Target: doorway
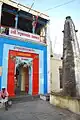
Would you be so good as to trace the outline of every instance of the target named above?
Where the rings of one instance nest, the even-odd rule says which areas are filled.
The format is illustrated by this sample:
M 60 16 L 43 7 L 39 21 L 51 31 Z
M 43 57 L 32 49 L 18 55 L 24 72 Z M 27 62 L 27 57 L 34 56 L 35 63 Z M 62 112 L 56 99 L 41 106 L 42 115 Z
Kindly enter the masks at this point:
M 37 95 L 39 90 L 39 59 L 38 54 L 34 53 L 31 53 L 19 51 L 9 50 L 8 64 L 8 68 L 7 83 L 7 89 L 10 97 L 15 96 L 15 92 L 14 90 L 15 86 L 14 79 L 16 76 L 15 72 L 16 70 L 15 71 L 16 61 L 16 57 L 20 57 L 18 58 L 23 57 L 27 58 L 25 59 L 29 58 L 27 59 L 32 59 L 32 64 L 28 67 L 30 68 L 26 68 L 26 70 L 24 70 L 23 68 L 23 71 L 25 71 L 27 70 L 28 72 L 25 72 L 29 74 L 27 75 L 29 75 L 26 79 L 28 78 L 29 82 L 28 80 L 29 84 L 29 85 L 27 88 L 27 83 L 26 82 L 25 89 L 27 93 L 28 89 L 26 89 L 29 87 L 29 94 L 33 95 Z M 19 63 L 20 67 L 19 65 L 19 71 L 17 72 L 20 72 L 22 66 L 22 68 L 25 66 L 27 66 L 22 64 L 24 64 L 24 62 L 27 64 L 27 62 L 25 62 L 25 60 L 21 60 Z M 20 77 L 21 79 L 20 73 L 17 74 L 20 74 L 16 77 Z M 20 86 L 18 90 L 21 91 L 21 88 Z M 21 80 L 19 81 L 20 83 L 21 81 Z M 32 70 L 29 69 L 31 68 Z M 31 71 L 31 76 L 30 74 Z M 21 87 L 21 83 L 20 84 Z
M 14 67 L 16 67 L 15 70 L 16 68 L 14 81 L 15 83 L 15 88 L 14 86 L 15 95 L 19 95 L 28 94 L 29 88 L 29 66 L 25 63 L 21 63 L 16 66 Z

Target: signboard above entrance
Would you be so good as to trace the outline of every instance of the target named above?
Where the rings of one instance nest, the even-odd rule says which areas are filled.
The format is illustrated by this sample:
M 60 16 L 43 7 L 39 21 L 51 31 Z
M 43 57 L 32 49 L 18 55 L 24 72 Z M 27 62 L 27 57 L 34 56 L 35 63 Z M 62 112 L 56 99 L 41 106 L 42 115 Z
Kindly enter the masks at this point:
M 11 28 L 9 28 L 9 35 L 22 38 L 25 39 L 34 40 L 32 41 L 37 41 L 38 42 L 39 41 L 40 43 L 40 37 L 41 36 L 30 33 L 19 30 Z

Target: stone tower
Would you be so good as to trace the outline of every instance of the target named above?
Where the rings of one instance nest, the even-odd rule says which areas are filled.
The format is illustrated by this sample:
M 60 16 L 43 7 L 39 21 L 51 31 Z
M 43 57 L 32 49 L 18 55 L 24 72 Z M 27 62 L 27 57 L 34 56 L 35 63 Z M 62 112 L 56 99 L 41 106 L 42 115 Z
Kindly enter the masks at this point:
M 70 16 L 66 17 L 66 18 L 64 26 L 64 29 L 63 34 L 64 32 L 63 47 L 63 74 L 62 78 L 63 82 L 63 90 L 65 95 L 72 96 L 80 95 L 80 58 L 79 58 L 80 56 L 79 45 L 77 40 L 75 26 Z

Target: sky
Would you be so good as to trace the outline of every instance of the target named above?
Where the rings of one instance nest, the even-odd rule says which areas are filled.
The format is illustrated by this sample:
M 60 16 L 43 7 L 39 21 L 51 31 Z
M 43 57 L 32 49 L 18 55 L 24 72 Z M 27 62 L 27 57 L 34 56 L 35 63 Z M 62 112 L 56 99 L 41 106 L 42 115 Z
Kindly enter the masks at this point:
M 55 8 L 54 7 L 65 3 L 69 1 L 72 1 L 70 0 L 35 0 L 35 2 L 33 8 L 34 9 L 42 12 L 47 14 L 48 16 L 49 14 L 50 20 L 50 38 L 52 42 L 52 46 L 53 52 L 58 54 L 62 54 L 63 46 L 63 35 L 62 31 L 64 28 L 64 23 L 66 16 L 71 16 L 72 19 L 74 23 L 76 28 L 78 31 L 77 35 L 79 43 L 80 43 L 80 38 L 79 40 L 80 36 L 80 12 L 79 14 L 80 10 L 80 0 L 72 0 L 74 1 L 70 3 L 60 7 Z M 31 6 L 33 2 L 33 0 L 13 0 L 15 1 L 22 4 L 27 6 Z M 48 11 L 45 11 L 50 8 L 54 8 L 52 9 Z

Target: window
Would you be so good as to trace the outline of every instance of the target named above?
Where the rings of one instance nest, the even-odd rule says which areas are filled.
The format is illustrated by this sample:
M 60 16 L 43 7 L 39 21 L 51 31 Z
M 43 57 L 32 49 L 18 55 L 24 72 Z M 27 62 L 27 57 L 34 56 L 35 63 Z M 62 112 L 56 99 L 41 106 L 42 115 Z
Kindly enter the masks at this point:
M 17 9 L 5 4 L 2 5 L 2 10 L 1 21 L 1 25 L 7 27 L 13 27 L 14 29 L 15 25 L 15 17 Z
M 32 33 L 32 22 L 29 20 L 25 18 L 21 17 L 19 17 L 18 20 L 18 29 L 28 32 Z

